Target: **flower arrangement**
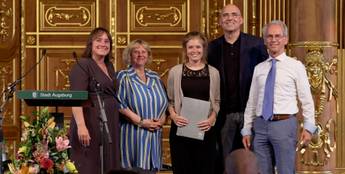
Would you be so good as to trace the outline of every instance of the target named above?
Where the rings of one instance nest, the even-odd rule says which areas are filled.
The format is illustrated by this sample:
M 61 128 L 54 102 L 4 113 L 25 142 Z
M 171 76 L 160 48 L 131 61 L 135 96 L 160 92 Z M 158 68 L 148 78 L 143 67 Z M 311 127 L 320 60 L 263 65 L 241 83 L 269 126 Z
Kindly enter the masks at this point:
M 55 173 L 78 173 L 74 165 L 71 161 L 68 156 L 68 148 L 70 148 L 68 137 L 66 135 L 66 130 L 62 128 L 57 127 L 53 117 L 49 113 L 48 108 L 44 108 L 44 109 L 38 112 L 34 112 L 34 118 L 30 118 L 25 116 L 20 117 L 23 123 L 23 129 L 21 138 L 21 142 L 15 158 L 12 163 L 8 165 L 10 172 L 16 174 L 20 174 Z

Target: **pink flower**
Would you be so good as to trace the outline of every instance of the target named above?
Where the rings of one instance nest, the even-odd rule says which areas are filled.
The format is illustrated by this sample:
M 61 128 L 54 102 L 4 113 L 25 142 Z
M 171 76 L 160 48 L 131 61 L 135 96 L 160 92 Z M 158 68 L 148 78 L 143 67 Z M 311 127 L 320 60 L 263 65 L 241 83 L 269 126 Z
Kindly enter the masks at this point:
M 43 144 L 41 143 L 36 144 L 36 149 L 33 153 L 33 156 L 36 162 L 37 160 L 38 162 L 42 160 L 44 158 L 49 158 L 49 152 L 48 145 L 45 145 L 47 144 L 43 142 Z
M 69 147 L 69 140 L 67 139 L 65 139 L 61 137 L 57 137 L 55 138 L 56 144 L 56 148 L 59 152 L 67 149 L 71 147 L 70 145 Z

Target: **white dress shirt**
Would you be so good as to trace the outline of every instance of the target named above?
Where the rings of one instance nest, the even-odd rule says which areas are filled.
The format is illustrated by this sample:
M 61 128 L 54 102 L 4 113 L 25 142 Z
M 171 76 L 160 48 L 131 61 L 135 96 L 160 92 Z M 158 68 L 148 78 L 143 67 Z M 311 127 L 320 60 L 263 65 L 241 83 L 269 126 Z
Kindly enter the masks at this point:
M 273 114 L 296 114 L 298 111 L 297 98 L 300 102 L 304 119 L 304 128 L 313 134 L 316 130 L 314 114 L 314 104 L 310 89 L 310 86 L 304 65 L 299 61 L 290 57 L 289 57 L 284 53 L 274 58 L 277 60 L 276 65 L 276 78 L 274 88 L 274 97 Z M 243 136 L 247 135 L 251 135 L 251 130 L 254 118 L 262 115 L 262 109 L 264 94 L 265 84 L 267 76 L 271 67 L 271 63 L 272 57 L 270 56 L 267 60 L 257 65 L 255 68 L 251 85 L 250 92 L 244 115 L 244 126 L 241 132 Z

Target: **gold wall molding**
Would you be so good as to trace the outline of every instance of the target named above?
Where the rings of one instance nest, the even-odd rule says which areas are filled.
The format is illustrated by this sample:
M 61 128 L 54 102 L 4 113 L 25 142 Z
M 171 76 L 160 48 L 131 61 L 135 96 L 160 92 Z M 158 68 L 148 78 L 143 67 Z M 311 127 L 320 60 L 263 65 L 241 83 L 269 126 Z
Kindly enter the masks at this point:
M 95 22 L 96 11 L 95 2 L 88 2 L 82 1 L 78 2 L 72 1 L 74 2 L 58 3 L 46 3 L 40 2 L 40 30 L 43 31 L 89 31 L 96 27 L 96 20 Z
M 287 46 L 292 47 L 299 47 L 310 48 L 308 47 L 312 48 L 319 47 L 323 48 L 328 47 L 338 47 L 339 44 L 335 42 L 323 41 L 302 41 L 298 42 L 292 43 Z
M 187 31 L 187 11 L 186 7 L 187 5 L 185 0 L 179 3 L 175 2 L 176 3 L 160 2 L 159 4 L 155 4 L 151 2 L 137 1 L 131 1 L 130 6 L 130 19 L 131 31 L 169 31 L 180 32 Z

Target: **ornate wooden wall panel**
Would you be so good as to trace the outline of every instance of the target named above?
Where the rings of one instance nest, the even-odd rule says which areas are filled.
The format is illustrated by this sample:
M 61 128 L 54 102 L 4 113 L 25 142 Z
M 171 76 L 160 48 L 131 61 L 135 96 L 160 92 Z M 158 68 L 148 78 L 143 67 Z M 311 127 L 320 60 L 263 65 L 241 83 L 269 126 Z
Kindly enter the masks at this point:
M 102 26 L 110 30 L 113 36 L 113 62 L 117 71 L 126 67 L 122 62 L 122 51 L 131 40 L 138 39 L 144 39 L 151 45 L 153 53 L 153 61 L 148 67 L 160 73 L 164 82 L 167 78 L 167 73 L 172 66 L 182 62 L 181 55 L 181 40 L 186 33 L 193 30 L 206 32 L 210 39 L 220 36 L 222 32 L 218 24 L 220 10 L 225 4 L 232 3 L 237 4 L 242 11 L 244 19 L 243 31 L 256 35 L 261 37 L 263 25 L 273 19 L 279 19 L 285 21 L 289 27 L 298 25 L 302 21 L 291 20 L 296 13 L 297 7 L 291 8 L 291 1 L 287 0 L 175 0 L 168 1 L 154 0 L 77 0 L 71 1 L 61 0 L 0 0 L 0 86 L 3 91 L 9 83 L 20 77 L 39 61 L 45 48 L 47 55 L 38 66 L 34 68 L 16 89 L 53 90 L 63 90 L 69 88 L 68 76 L 70 66 L 75 62 L 71 55 L 74 51 L 80 56 L 84 48 L 87 36 L 94 27 Z M 344 14 L 345 4 L 344 0 L 334 0 L 330 2 L 335 4 L 336 21 L 334 26 L 336 42 L 340 45 L 331 49 L 338 49 L 338 69 L 337 76 L 339 93 L 339 113 L 336 119 L 337 123 L 337 144 L 345 144 L 344 132 L 345 128 L 345 120 L 343 115 L 345 86 L 343 78 L 345 75 L 343 58 L 345 58 L 345 36 L 343 32 L 345 28 L 345 21 Z M 20 124 L 18 118 L 21 113 L 30 114 L 36 107 L 28 107 L 14 97 L 8 104 L 4 112 L 5 117 L 4 122 L 5 133 L 9 151 L 14 152 L 15 146 L 18 141 L 20 130 Z M 338 145 L 336 152 L 336 167 L 339 172 L 344 172 L 345 166 L 345 147 Z M 170 164 L 168 135 L 169 131 L 169 122 L 164 128 L 163 137 L 164 152 L 163 156 L 164 164 Z M 290 30 L 290 36 L 296 36 L 295 41 L 301 40 L 299 32 Z M 62 108 L 68 121 L 71 116 L 70 108 Z M 296 50 L 288 47 L 289 54 L 298 55 Z

